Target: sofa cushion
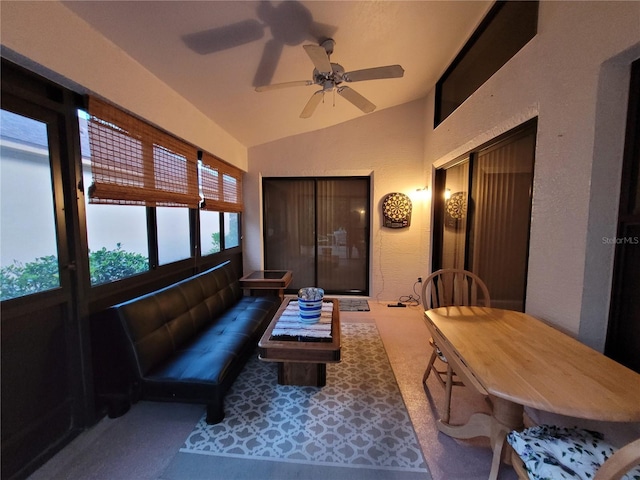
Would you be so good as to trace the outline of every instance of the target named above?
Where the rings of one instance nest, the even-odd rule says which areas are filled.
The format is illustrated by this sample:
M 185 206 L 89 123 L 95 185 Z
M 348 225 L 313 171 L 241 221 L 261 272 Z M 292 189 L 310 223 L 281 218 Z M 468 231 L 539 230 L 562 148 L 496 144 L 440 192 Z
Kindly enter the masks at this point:
M 186 343 L 190 342 L 195 335 L 210 325 L 212 321 L 222 314 L 242 298 L 242 292 L 238 280 L 229 264 L 223 264 L 177 283 L 119 305 L 114 308 L 118 313 L 123 326 L 131 338 L 133 351 L 139 370 L 139 376 L 144 376 L 172 355 Z

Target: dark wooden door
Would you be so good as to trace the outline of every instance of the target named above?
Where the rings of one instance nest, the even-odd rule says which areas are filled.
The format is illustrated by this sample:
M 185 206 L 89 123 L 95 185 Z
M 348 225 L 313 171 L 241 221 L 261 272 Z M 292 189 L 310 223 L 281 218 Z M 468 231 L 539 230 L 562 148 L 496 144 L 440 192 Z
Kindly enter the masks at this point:
M 614 276 L 609 323 L 605 353 L 612 358 L 640 373 L 640 192 L 640 58 L 632 64 L 625 146 L 617 235 L 615 239 L 616 247 L 614 270 Z
M 64 133 L 64 116 L 58 112 L 3 93 L 0 132 L 2 143 L 0 162 L 2 174 L 2 210 L 1 359 L 2 390 L 1 394 L 2 478 L 22 478 L 41 459 L 70 437 L 77 424 L 80 377 L 78 331 L 75 310 L 73 278 L 75 266 L 71 259 L 67 211 L 71 211 L 65 197 L 62 164 Z

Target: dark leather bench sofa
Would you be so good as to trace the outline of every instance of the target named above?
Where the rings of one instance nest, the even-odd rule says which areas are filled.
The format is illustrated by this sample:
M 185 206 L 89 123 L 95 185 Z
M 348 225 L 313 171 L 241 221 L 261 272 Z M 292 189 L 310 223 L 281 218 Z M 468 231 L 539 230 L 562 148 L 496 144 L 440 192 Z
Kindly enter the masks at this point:
M 223 401 L 225 394 L 240 372 L 281 302 L 278 296 L 245 297 L 230 263 L 227 262 L 169 286 L 112 307 L 107 312 L 113 323 L 120 328 L 121 350 L 125 356 L 130 400 L 135 402 L 139 399 L 207 404 L 207 424 L 219 423 L 224 417 Z

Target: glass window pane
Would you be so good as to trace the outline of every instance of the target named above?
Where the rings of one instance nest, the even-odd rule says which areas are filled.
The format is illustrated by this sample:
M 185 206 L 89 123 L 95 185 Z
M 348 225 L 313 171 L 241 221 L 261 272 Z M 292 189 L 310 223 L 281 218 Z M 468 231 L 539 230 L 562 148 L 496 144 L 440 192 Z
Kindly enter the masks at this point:
M 161 265 L 185 259 L 190 257 L 190 243 L 189 212 L 189 208 L 165 207 L 157 207 L 156 212 L 159 264 Z
M 465 161 L 446 170 L 446 179 L 444 196 L 445 200 L 443 214 L 443 223 L 442 268 L 450 268 L 465 269 L 465 252 L 467 228 L 467 216 L 469 173 L 469 159 L 465 159 Z
M 200 230 L 201 252 L 202 256 L 213 254 L 221 251 L 220 236 L 220 216 L 219 212 L 200 210 Z
M 0 121 L 1 152 L 0 157 L 0 177 L 1 181 L 0 198 L 0 241 L 2 246 L 0 265 L 1 273 L 0 298 L 4 300 L 55 288 L 60 286 L 55 221 L 55 215 L 48 145 L 47 124 L 2 110 Z M 28 185 L 28 201 L 25 201 L 24 192 Z
M 224 245 L 225 249 L 236 247 L 240 246 L 239 219 L 239 213 L 224 213 L 224 222 L 225 240 Z
M 87 208 L 87 229 L 91 283 L 95 285 L 116 281 L 149 270 L 146 222 L 146 208 L 141 206 L 129 206 L 89 204 Z
M 85 188 L 85 202 L 91 285 L 97 285 L 115 281 L 141 273 L 149 270 L 146 210 L 145 206 L 102 204 L 89 204 L 88 189 L 92 182 L 91 167 L 89 157 L 90 153 L 87 132 L 87 118 L 86 113 L 79 111 L 79 118 L 83 164 L 83 180 Z

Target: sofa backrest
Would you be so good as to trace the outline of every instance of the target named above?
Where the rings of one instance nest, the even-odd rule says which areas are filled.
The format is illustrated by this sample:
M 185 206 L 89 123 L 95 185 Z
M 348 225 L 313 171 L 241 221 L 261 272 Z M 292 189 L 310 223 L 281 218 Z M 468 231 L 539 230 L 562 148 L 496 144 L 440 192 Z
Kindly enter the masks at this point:
M 164 288 L 111 307 L 118 318 L 129 340 L 131 351 L 139 370 L 138 374 L 142 377 L 200 331 L 228 308 L 239 301 L 243 294 L 238 279 L 228 261 L 206 271 Z

